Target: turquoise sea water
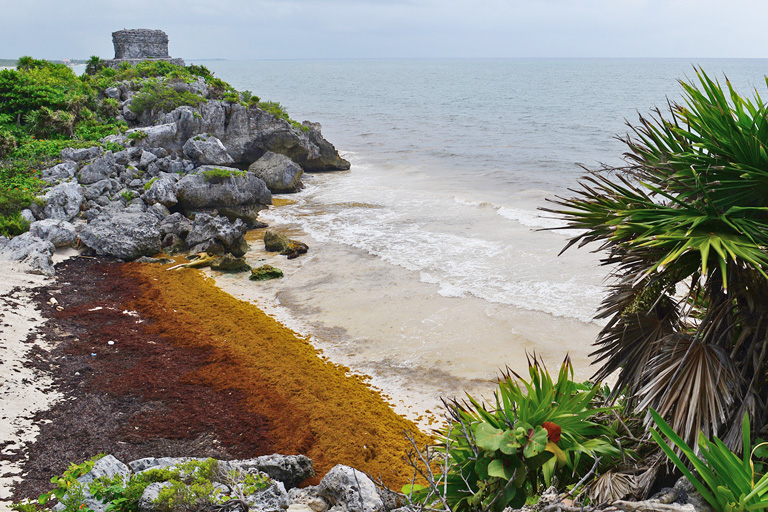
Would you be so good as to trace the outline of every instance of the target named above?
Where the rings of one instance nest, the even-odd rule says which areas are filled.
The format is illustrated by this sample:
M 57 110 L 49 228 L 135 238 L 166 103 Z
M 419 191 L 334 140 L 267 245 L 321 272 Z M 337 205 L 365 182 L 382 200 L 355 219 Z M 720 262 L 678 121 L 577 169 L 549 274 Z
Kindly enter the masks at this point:
M 570 351 L 582 377 L 590 376 L 588 348 L 600 326 L 591 321 L 603 295 L 607 270 L 597 264 L 600 256 L 580 249 L 557 255 L 571 233 L 539 230 L 562 224 L 538 211 L 554 195 L 568 195 L 584 172 L 577 163 L 596 169 L 600 162 L 619 165 L 624 146 L 615 136 L 627 133 L 625 122 L 681 98 L 677 80 L 695 76 L 694 64 L 723 81 L 725 73 L 737 89 L 747 94 L 756 87 L 764 93 L 767 60 L 563 59 L 498 60 L 201 61 L 223 79 L 266 100 L 280 101 L 294 119 L 321 122 L 324 134 L 353 165 L 350 172 L 305 176 L 306 190 L 292 197 L 296 203 L 263 214 L 271 226 L 302 236 L 311 246 L 310 256 L 289 268 L 288 279 L 270 289 L 277 305 L 334 358 L 374 377 L 374 383 L 397 396 L 455 394 L 471 386 L 481 387 L 505 364 L 523 371 L 526 351 L 535 351 L 554 363 Z

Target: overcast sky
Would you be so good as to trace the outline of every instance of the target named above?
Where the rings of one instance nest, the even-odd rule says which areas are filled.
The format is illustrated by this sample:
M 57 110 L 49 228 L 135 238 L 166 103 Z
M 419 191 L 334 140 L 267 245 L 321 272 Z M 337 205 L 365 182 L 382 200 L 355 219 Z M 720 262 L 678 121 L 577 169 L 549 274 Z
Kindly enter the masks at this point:
M 23 55 L 51 59 L 99 57 L 112 58 L 111 32 L 125 28 L 160 28 L 169 34 L 171 56 L 184 58 L 273 59 L 445 57 L 728 57 L 746 58 L 765 57 L 768 46 L 768 0 L 297 0 L 12 0 L 0 0 L 0 58 L 16 58 Z

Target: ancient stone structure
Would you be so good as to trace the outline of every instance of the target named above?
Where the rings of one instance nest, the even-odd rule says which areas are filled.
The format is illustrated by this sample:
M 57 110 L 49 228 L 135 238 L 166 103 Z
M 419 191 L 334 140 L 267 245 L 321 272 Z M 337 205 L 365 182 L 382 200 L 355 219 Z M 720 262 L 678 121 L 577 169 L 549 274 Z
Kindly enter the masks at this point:
M 113 32 L 112 37 L 115 50 L 115 58 L 103 62 L 108 66 L 118 68 L 124 61 L 133 64 L 146 60 L 161 60 L 184 66 L 184 59 L 174 59 L 168 55 L 168 35 L 161 30 L 139 29 L 130 29 Z

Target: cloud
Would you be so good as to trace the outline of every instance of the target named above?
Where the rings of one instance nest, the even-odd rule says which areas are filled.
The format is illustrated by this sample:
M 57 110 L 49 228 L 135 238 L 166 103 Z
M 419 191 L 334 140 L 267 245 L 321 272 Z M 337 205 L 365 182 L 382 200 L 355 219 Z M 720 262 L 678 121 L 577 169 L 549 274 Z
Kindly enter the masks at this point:
M 110 0 L 24 0 L 0 0 L 0 57 L 11 58 L 26 54 L 48 58 L 86 57 L 95 54 L 108 58 L 112 55 L 111 32 L 124 28 L 160 28 L 169 34 L 171 55 L 189 58 L 349 58 L 380 57 L 552 57 L 563 56 L 650 57 L 701 56 L 758 57 L 768 41 L 760 21 L 768 17 L 768 4 L 755 0 L 732 0 L 726 10 L 719 0 L 486 0 L 233 0 L 216 3 L 209 0 L 133 0 L 129 2 Z

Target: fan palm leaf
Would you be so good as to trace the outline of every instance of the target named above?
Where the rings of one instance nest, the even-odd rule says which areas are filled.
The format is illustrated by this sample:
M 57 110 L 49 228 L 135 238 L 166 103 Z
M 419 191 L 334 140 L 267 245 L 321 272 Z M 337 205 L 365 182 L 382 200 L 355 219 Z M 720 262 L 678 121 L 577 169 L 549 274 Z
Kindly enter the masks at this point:
M 603 169 L 585 176 L 571 198 L 554 198 L 555 207 L 544 209 L 568 220 L 565 228 L 581 230 L 564 248 L 594 244 L 604 253 L 601 263 L 612 267 L 615 281 L 597 316 L 608 320 L 595 343 L 598 380 L 618 372 L 617 393 L 626 387 L 630 403 L 641 409 L 652 406 L 669 419 L 673 428 L 692 444 L 698 431 L 721 436 L 732 449 L 741 445 L 737 419 L 750 412 L 754 433 L 766 426 L 768 403 L 768 192 L 768 108 L 757 93 L 751 100 L 740 96 L 726 79 L 725 87 L 696 68 L 697 82 L 680 82 L 685 97 L 682 103 L 669 103 L 669 116 L 657 109 L 646 117 L 642 115 L 623 140 L 627 145 L 626 167 Z M 681 297 L 679 284 L 687 290 Z

